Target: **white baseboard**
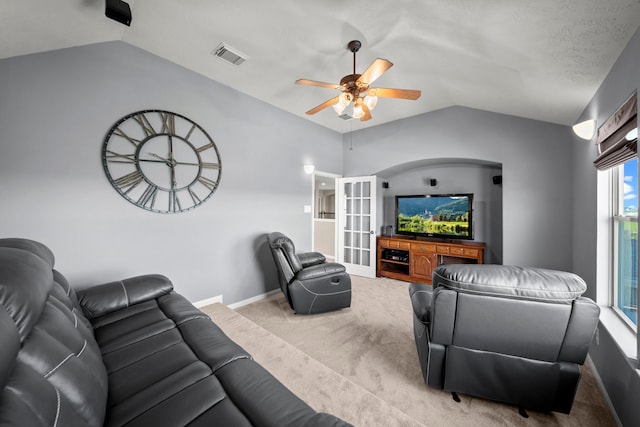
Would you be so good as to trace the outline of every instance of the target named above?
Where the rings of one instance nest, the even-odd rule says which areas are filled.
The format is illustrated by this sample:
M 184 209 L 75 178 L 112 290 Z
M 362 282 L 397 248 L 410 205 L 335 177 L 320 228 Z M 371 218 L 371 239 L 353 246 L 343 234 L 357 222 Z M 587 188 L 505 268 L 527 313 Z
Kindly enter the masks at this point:
M 276 289 L 266 293 L 246 299 L 232 304 L 228 305 L 228 307 L 235 310 L 236 309 L 243 306 L 262 300 L 267 298 L 281 291 L 279 290 L 281 289 Z
M 216 296 L 199 301 L 193 303 L 193 305 L 197 308 L 202 308 L 202 307 L 216 303 L 223 303 L 223 295 L 219 295 L 217 296 Z
M 234 309 L 250 304 L 254 302 L 260 301 L 280 292 L 279 288 L 260 295 L 259 295 L 228 305 L 229 308 Z M 205 306 L 210 305 L 215 303 L 219 303 L 223 304 L 223 295 L 219 295 L 213 297 L 198 301 L 192 304 L 197 308 L 201 308 Z

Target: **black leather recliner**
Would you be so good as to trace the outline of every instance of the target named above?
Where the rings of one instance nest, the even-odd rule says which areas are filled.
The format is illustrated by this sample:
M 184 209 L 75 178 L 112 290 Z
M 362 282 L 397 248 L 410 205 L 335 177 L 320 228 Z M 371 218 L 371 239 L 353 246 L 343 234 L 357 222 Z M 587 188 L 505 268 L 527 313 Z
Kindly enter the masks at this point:
M 575 274 L 551 270 L 497 265 L 443 265 L 433 271 L 433 287 L 418 283 L 410 284 L 409 291 L 413 307 L 414 333 L 423 376 L 426 384 L 432 387 L 512 404 L 524 409 L 570 413 L 580 378 L 580 367 L 584 362 L 597 325 L 600 309 L 591 299 L 580 297 L 586 289 L 586 283 Z
M 317 252 L 311 252 L 296 254 L 293 242 L 286 236 L 279 232 L 273 232 L 267 236 L 271 251 L 277 268 L 280 286 L 292 309 L 299 314 L 313 314 L 331 311 L 349 307 L 351 303 L 351 280 L 343 265 L 336 263 L 327 263 L 325 257 Z

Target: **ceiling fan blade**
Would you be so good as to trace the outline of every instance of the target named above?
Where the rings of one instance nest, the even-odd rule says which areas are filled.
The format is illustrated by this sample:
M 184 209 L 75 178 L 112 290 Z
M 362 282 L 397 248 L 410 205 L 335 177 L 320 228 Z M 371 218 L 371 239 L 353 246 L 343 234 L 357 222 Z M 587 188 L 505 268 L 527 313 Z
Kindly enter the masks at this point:
M 367 121 L 371 119 L 372 117 L 370 110 L 363 102 L 361 102 L 359 103 L 362 108 L 364 114 L 361 118 L 360 116 L 360 121 Z
M 325 102 L 317 106 L 306 112 L 307 115 L 312 115 L 334 104 L 338 102 L 339 98 L 337 95 L 336 97 L 332 98 Z
M 340 87 L 339 86 L 335 84 L 317 81 L 305 79 L 299 79 L 294 83 L 302 85 L 313 86 L 332 89 L 337 89 Z
M 367 91 L 367 95 L 373 96 L 389 98 L 396 98 L 403 99 L 414 100 L 418 99 L 421 95 L 421 91 L 419 90 L 396 89 L 392 88 L 372 88 Z
M 357 80 L 358 83 L 362 83 L 368 85 L 372 83 L 390 68 L 393 66 L 393 63 L 385 59 L 378 58 L 374 60 L 374 61 Z

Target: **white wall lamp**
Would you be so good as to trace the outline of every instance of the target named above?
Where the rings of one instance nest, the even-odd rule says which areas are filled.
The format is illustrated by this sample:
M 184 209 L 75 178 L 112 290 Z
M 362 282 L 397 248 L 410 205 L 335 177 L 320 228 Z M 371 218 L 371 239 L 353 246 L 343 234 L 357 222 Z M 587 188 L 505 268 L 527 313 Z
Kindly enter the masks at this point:
M 574 133 L 579 137 L 585 140 L 592 140 L 595 134 L 596 130 L 596 123 L 597 123 L 595 119 L 590 119 L 585 121 L 584 121 L 574 125 L 572 128 Z
M 305 164 L 304 166 L 304 170 L 306 174 L 311 174 L 314 172 L 315 168 L 316 167 L 312 164 Z

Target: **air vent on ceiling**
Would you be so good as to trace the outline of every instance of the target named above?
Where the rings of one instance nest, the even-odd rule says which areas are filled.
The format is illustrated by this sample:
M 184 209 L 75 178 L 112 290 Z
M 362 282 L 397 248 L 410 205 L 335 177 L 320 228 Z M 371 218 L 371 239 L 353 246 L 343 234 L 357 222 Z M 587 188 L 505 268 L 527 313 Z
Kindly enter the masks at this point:
M 223 42 L 221 42 L 212 53 L 215 56 L 233 65 L 238 66 L 247 60 L 248 56 L 242 53 L 236 49 L 231 47 Z
M 343 115 L 337 116 L 345 121 L 353 119 L 354 117 L 346 113 L 341 114 Z

